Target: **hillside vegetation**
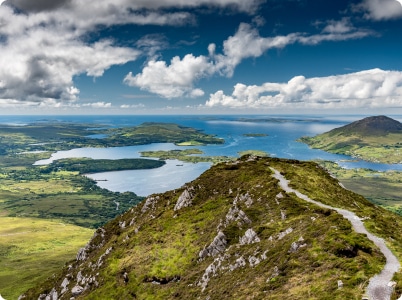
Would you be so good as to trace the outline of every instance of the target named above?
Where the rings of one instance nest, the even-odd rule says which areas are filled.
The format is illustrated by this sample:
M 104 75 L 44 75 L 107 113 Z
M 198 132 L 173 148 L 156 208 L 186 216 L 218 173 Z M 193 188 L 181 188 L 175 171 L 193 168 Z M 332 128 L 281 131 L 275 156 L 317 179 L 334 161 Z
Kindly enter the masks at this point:
M 333 153 L 348 155 L 365 160 L 369 161 L 385 163 L 402 163 L 402 123 L 385 116 L 374 116 L 365 118 L 347 125 L 313 137 L 303 137 L 298 140 L 314 148 L 319 149 Z
M 313 199 L 332 206 L 351 210 L 363 219 L 369 231 L 383 238 L 401 261 L 402 255 L 402 218 L 370 203 L 362 197 L 342 188 L 337 181 L 315 163 L 246 156 L 234 162 L 221 163 L 208 170 L 197 179 L 174 191 L 152 195 L 133 208 L 97 230 L 89 243 L 79 251 L 75 260 L 70 262 L 55 276 L 25 293 L 26 299 L 35 299 L 56 296 L 61 299 L 178 299 L 361 299 L 370 278 L 382 270 L 385 262 L 383 255 L 365 235 L 354 233 L 349 222 L 333 210 L 320 208 L 302 200 L 292 193 L 286 193 L 281 189 L 270 168 L 278 170 L 289 180 L 291 186 Z M 392 300 L 402 294 L 402 275 L 398 272 L 394 278 L 396 284 Z

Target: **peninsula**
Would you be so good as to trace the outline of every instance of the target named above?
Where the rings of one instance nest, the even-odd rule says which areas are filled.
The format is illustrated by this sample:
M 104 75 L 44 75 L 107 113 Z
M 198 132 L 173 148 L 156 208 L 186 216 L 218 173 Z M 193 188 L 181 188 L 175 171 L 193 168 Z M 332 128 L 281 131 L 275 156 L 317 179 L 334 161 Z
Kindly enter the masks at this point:
M 402 163 L 402 124 L 394 119 L 384 116 L 368 117 L 322 134 L 312 137 L 303 137 L 298 140 L 304 143 L 315 149 L 319 149 L 333 153 L 347 155 L 364 160 L 374 162 L 391 164 Z

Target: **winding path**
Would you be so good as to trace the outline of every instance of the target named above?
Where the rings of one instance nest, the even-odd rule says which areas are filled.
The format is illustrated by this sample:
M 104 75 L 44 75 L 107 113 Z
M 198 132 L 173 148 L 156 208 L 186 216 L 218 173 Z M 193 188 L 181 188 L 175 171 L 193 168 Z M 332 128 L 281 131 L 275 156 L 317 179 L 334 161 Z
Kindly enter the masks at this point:
M 321 207 L 334 210 L 350 221 L 354 230 L 358 233 L 366 234 L 368 238 L 377 246 L 386 258 L 386 263 L 382 271 L 378 274 L 371 278 L 367 287 L 366 292 L 368 299 L 373 300 L 389 300 L 391 296 L 393 289 L 391 282 L 394 273 L 398 271 L 400 267 L 400 264 L 398 260 L 386 245 L 383 239 L 380 238 L 367 231 L 361 219 L 357 215 L 350 211 L 333 207 L 311 199 L 307 196 L 294 189 L 289 186 L 289 181 L 281 175 L 279 171 L 272 168 L 271 169 L 274 173 L 273 177 L 279 180 L 279 184 L 285 192 L 292 192 L 296 194 L 296 196 L 308 202 L 312 203 Z

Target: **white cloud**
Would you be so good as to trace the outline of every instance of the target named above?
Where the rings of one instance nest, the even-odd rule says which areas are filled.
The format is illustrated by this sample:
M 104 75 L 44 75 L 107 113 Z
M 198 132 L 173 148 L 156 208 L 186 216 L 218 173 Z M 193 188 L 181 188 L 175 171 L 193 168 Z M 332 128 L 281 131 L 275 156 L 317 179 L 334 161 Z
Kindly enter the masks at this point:
M 94 102 L 92 103 L 85 103 L 80 106 L 84 107 L 99 108 L 108 108 L 112 107 L 112 104 L 109 102 Z
M 290 108 L 301 107 L 305 108 L 328 107 L 346 108 L 363 107 L 386 107 L 393 106 L 402 107 L 402 72 L 396 71 L 386 71 L 379 69 L 373 69 L 364 71 L 342 75 L 324 77 L 306 78 L 303 76 L 297 76 L 293 78 L 286 83 L 266 83 L 260 86 L 253 85 L 249 86 L 240 83 L 235 85 L 232 95 L 225 95 L 222 90 L 210 95 L 209 100 L 205 103 L 207 107 L 253 108 Z
M 227 76 L 232 76 L 235 68 L 243 59 L 250 58 L 255 58 L 261 56 L 268 50 L 274 48 L 282 48 L 297 41 L 298 34 L 293 33 L 286 36 L 266 37 L 261 37 L 256 29 L 248 24 L 242 23 L 234 36 L 230 36 L 223 44 L 223 55 L 217 55 L 215 58 L 217 71 L 223 72 Z
M 6 0 L 0 2 L 0 91 L 1 107 L 11 102 L 31 105 L 58 102 L 71 103 L 78 100 L 79 90 L 74 86 L 73 77 L 82 74 L 97 77 L 102 76 L 104 72 L 112 66 L 119 65 L 135 60 L 140 55 L 140 51 L 132 48 L 117 46 L 113 40 L 102 40 L 87 42 L 89 36 L 100 27 L 128 24 L 147 25 L 167 25 L 175 26 L 194 23 L 194 16 L 190 13 L 180 9 L 208 6 L 230 7 L 236 10 L 251 13 L 259 6 L 261 0 L 167 0 L 163 1 L 151 0 L 111 0 L 93 1 L 69 0 Z M 137 45 L 140 50 L 148 52 L 151 56 L 155 54 L 155 47 L 163 47 L 163 44 L 152 45 L 145 37 Z M 183 85 L 181 89 L 171 92 L 175 94 L 186 93 L 191 96 L 202 95 L 201 90 L 188 88 Z M 198 65 L 190 64 L 190 68 L 197 68 Z
M 380 20 L 384 20 L 402 18 L 402 8 L 401 3 L 395 0 L 362 0 L 364 1 L 355 7 L 356 10 L 364 11 L 366 19 Z
M 261 56 L 270 49 L 280 49 L 295 43 L 314 45 L 326 41 L 336 41 L 360 38 L 373 34 L 365 30 L 359 30 L 352 26 L 346 18 L 340 21 L 332 21 L 324 28 L 320 34 L 312 35 L 308 36 L 300 33 L 292 33 L 284 36 L 266 37 L 261 37 L 258 31 L 249 24 L 242 23 L 235 34 L 223 42 L 223 54 L 216 54 L 216 45 L 211 43 L 208 47 L 208 56 L 200 56 L 196 57 L 190 53 L 181 59 L 177 56 L 173 58 L 169 64 L 164 61 L 150 60 L 141 73 L 134 75 L 130 72 L 123 81 L 130 86 L 138 87 L 166 98 L 187 97 L 192 97 L 203 96 L 203 91 L 194 88 L 194 85 L 197 80 L 217 74 L 224 76 L 231 77 L 235 69 L 244 59 L 251 58 L 256 58 Z
M 125 77 L 124 82 L 131 86 L 137 86 L 143 89 L 167 98 L 172 98 L 186 96 L 199 96 L 204 94 L 200 89 L 194 89 L 192 85 L 195 80 L 209 75 L 213 67 L 212 63 L 204 56 L 200 56 L 196 57 L 191 54 L 188 54 L 182 59 L 176 56 L 171 61 L 169 66 L 163 61 L 157 61 L 153 60 L 149 61 L 140 74 L 133 76 L 131 72 Z
M 145 108 L 145 105 L 141 103 L 139 104 L 134 104 L 128 105 L 130 104 L 124 104 L 119 107 L 123 109 L 138 108 Z
M 347 33 L 355 30 L 355 28 L 350 21 L 350 19 L 348 18 L 344 18 L 340 20 L 330 20 L 328 21 L 326 26 L 325 27 L 322 31 L 324 33 Z

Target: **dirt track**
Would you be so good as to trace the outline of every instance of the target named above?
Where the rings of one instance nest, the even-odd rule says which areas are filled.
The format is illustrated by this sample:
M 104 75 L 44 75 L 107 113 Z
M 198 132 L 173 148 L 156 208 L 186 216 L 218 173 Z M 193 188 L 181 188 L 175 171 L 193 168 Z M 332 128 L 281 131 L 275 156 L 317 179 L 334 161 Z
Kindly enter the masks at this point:
M 321 207 L 334 210 L 350 221 L 354 230 L 358 233 L 366 234 L 369 239 L 377 246 L 386 258 L 386 264 L 381 272 L 370 279 L 369 284 L 366 290 L 366 294 L 370 300 L 386 300 L 390 299 L 393 289 L 391 282 L 394 273 L 398 271 L 400 267 L 400 264 L 398 260 L 386 245 L 384 240 L 368 232 L 362 221 L 357 215 L 350 211 L 329 206 L 314 200 L 296 190 L 289 187 L 289 181 L 284 178 L 276 169 L 270 168 L 276 174 L 272 175 L 279 180 L 280 187 L 286 192 L 296 193 L 296 196 L 308 202 L 313 203 Z

